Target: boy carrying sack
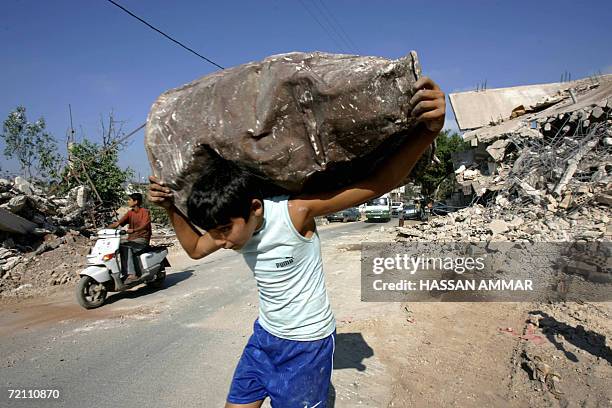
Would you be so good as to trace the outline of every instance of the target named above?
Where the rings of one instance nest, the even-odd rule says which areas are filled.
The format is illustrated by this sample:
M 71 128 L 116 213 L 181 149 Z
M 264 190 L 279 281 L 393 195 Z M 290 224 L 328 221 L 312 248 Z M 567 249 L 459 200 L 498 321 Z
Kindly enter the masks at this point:
M 325 287 L 319 238 L 314 218 L 355 206 L 388 192 L 404 180 L 427 147 L 431 145 L 443 126 L 445 114 L 445 95 L 430 78 L 423 77 L 414 84 L 416 92 L 410 101 L 412 115 L 418 123 L 417 130 L 397 151 L 365 179 L 332 192 L 267 197 L 261 179 L 236 164 L 218 157 L 206 162 L 188 198 L 186 216 L 175 207 L 171 190 L 154 176 L 150 177 L 149 200 L 166 209 L 181 245 L 191 258 L 200 259 L 222 248 L 235 250 L 243 255 L 256 280 L 259 294 L 259 316 L 254 325 L 254 330 L 237 365 L 227 399 L 226 407 L 260 407 L 267 396 L 274 408 L 326 407 L 332 369 L 335 343 L 335 323 Z M 195 226 L 206 231 L 203 235 Z

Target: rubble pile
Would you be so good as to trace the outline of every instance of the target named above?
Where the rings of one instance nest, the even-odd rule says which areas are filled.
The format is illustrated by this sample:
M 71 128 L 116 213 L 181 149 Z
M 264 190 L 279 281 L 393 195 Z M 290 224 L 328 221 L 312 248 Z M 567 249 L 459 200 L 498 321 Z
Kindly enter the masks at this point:
M 40 236 L 50 233 L 58 233 L 62 234 L 61 230 L 74 229 L 81 230 L 93 228 L 94 226 L 87 212 L 92 206 L 88 198 L 88 188 L 84 186 L 75 187 L 64 196 L 46 195 L 42 189 L 20 177 L 16 177 L 14 181 L 0 179 L 0 208 L 30 221 L 36 225 L 31 232 Z
M 150 245 L 155 246 L 173 246 L 179 243 L 175 233 L 174 229 L 168 226 L 163 224 L 153 223 L 152 226 L 154 233 L 151 238 Z
M 605 81 L 576 87 L 547 100 L 547 109 L 529 114 L 529 110 L 515 111 L 507 121 L 500 121 L 489 127 L 469 132 L 463 138 L 472 141 L 473 149 L 457 156 L 455 178 L 463 194 L 472 196 L 472 206 L 412 227 L 399 229 L 399 240 L 460 240 L 487 241 L 492 239 L 541 241 L 552 240 L 590 240 L 609 239 L 612 235 L 612 228 L 609 224 L 612 199 L 612 81 Z
M 530 205 L 522 207 L 504 208 L 498 205 L 494 205 L 486 207 L 479 204 L 413 226 L 397 228 L 399 241 L 424 241 L 457 240 L 479 242 L 484 242 L 492 240 L 527 241 L 533 242 L 583 240 L 588 241 L 612 238 L 612 228 L 609 224 L 609 210 L 606 206 L 595 202 L 569 211 L 558 211 L 554 213 L 536 205 Z
M 26 296 L 54 286 L 67 284 L 78 280 L 77 271 L 81 269 L 86 262 L 86 256 L 91 245 L 90 240 L 75 230 L 71 230 L 61 237 L 52 234 L 47 234 L 35 250 L 30 252 L 22 252 L 23 246 L 6 239 L 2 244 L 10 247 L 12 243 L 14 247 L 10 249 L 0 246 L 0 297 Z
M 88 198 L 88 188 L 83 186 L 73 188 L 65 196 L 47 195 L 43 188 L 17 176 L 13 181 L 0 178 L 0 294 L 21 288 L 36 287 L 40 280 L 44 280 L 43 286 L 65 283 L 75 279 L 75 267 L 82 265 L 84 260 L 70 255 L 77 252 L 86 252 L 90 241 L 81 235 L 88 235 L 103 214 L 97 209 L 93 217 L 93 204 Z M 42 262 L 42 254 L 60 248 L 56 262 Z

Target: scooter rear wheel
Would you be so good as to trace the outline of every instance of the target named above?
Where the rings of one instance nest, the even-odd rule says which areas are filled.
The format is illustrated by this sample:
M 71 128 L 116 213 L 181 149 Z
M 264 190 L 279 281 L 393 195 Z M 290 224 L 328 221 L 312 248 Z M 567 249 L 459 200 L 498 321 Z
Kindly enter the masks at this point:
M 104 304 L 107 295 L 107 291 L 105 285 L 96 281 L 96 280 L 89 276 L 82 276 L 76 288 L 76 297 L 79 304 L 86 309 L 91 309 L 99 307 Z
M 146 285 L 154 289 L 160 289 L 163 287 L 166 276 L 166 274 L 165 270 L 162 270 L 162 271 L 158 273 L 158 276 L 155 280 L 147 282 L 146 281 Z

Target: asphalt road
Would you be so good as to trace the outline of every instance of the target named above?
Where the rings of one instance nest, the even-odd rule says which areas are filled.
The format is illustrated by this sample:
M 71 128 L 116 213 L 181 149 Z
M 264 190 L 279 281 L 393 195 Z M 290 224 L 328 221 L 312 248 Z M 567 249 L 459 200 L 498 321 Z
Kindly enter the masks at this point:
M 218 251 L 195 266 L 169 273 L 165 289 L 155 292 L 144 287 L 111 296 L 104 308 L 88 311 L 81 309 L 71 297 L 32 305 L 9 305 L 0 311 L 1 364 L 0 371 L 0 407 L 161 407 L 222 407 L 234 367 L 252 330 L 252 323 L 257 315 L 257 294 L 254 282 L 240 255 L 231 251 Z M 337 223 L 319 228 L 322 245 L 329 244 L 343 235 L 378 228 L 386 224 L 356 222 L 344 224 Z M 29 390 L 59 390 L 60 399 L 8 399 L 8 389 Z M 396 218 L 387 225 L 396 225 Z

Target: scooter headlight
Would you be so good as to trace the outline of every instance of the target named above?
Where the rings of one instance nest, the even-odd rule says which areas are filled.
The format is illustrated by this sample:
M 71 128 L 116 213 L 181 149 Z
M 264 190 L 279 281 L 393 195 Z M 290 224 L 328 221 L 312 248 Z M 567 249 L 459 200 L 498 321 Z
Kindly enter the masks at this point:
M 108 261 L 114 258 L 115 254 L 113 253 L 108 254 L 104 255 L 102 259 L 104 260 L 102 261 Z

